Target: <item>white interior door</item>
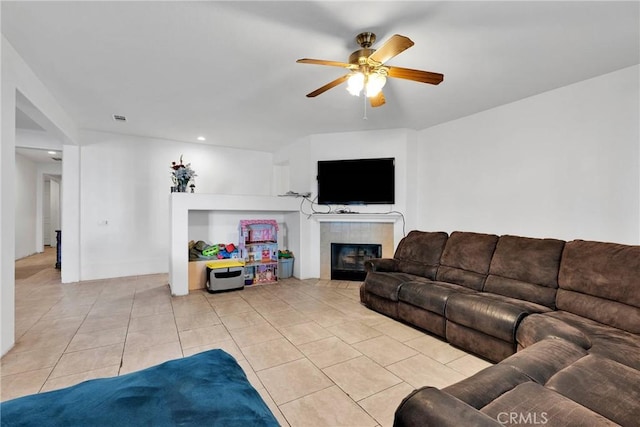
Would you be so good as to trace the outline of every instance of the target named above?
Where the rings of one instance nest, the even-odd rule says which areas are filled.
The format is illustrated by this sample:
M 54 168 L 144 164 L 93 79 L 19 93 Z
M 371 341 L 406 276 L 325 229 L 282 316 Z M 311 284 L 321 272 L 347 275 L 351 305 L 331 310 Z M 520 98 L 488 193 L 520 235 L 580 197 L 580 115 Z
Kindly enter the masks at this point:
M 51 227 L 49 235 L 50 235 L 51 246 L 56 246 L 56 230 L 60 230 L 60 183 L 57 181 L 52 179 L 50 182 L 50 207 Z
M 44 183 L 43 190 L 43 244 L 46 246 L 52 246 L 51 237 L 51 201 L 50 203 L 51 195 L 51 187 L 50 185 L 51 181 L 47 179 Z

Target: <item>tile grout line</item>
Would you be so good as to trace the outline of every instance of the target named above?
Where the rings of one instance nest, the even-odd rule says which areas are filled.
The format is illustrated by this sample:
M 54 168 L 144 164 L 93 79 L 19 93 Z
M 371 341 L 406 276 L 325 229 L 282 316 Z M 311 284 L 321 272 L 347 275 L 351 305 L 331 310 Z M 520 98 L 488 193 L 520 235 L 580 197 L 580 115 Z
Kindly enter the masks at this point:
M 134 291 L 128 320 L 125 334 L 125 338 L 123 344 L 122 352 L 120 358 L 120 362 L 117 376 L 120 376 L 124 362 L 124 358 L 125 350 L 127 346 L 127 342 L 128 340 L 130 327 L 133 315 L 133 311 L 135 303 L 136 296 L 138 292 L 138 290 L 134 283 L 135 291 Z
M 38 393 L 41 393 L 45 385 L 51 378 L 52 373 L 53 373 L 64 355 L 67 354 L 66 351 L 69 347 L 71 343 L 86 320 L 92 308 L 94 307 L 102 292 L 100 292 L 94 301 L 91 305 L 91 307 L 84 316 L 83 320 L 80 323 L 76 329 L 76 330 L 69 340 L 56 362 L 53 366 L 47 377 L 40 388 L 39 387 Z M 62 301 L 62 296 L 58 302 Z M 47 313 L 51 310 L 50 309 Z

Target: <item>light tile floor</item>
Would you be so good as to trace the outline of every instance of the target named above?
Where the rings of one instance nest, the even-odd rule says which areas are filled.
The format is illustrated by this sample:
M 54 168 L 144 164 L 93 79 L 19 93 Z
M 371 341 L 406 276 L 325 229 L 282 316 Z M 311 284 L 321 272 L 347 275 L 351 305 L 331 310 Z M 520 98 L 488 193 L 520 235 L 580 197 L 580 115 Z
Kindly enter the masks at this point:
M 55 251 L 49 249 L 44 253 L 16 261 L 16 346 L 1 359 L 1 400 L 66 387 L 88 379 L 120 375 L 214 348 L 221 348 L 234 356 L 283 426 L 392 426 L 394 410 L 404 397 L 415 388 L 427 385 L 443 387 L 467 377 L 491 364 L 453 347 L 441 340 L 367 309 L 359 303 L 359 282 L 285 279 L 276 284 L 247 287 L 243 290 L 217 294 L 196 291 L 181 297 L 171 297 L 166 274 L 119 278 L 62 285 L 58 271 L 54 269 Z

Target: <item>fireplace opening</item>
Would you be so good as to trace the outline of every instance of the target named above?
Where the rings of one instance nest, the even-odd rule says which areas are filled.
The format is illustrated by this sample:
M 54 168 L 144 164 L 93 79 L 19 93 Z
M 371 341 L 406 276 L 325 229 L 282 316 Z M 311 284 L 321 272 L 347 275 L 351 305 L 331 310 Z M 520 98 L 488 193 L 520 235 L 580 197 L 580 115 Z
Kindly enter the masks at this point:
M 339 280 L 362 281 L 366 278 L 366 273 L 364 265 L 367 260 L 375 258 L 381 258 L 382 252 L 382 244 L 355 244 L 331 243 L 331 280 Z

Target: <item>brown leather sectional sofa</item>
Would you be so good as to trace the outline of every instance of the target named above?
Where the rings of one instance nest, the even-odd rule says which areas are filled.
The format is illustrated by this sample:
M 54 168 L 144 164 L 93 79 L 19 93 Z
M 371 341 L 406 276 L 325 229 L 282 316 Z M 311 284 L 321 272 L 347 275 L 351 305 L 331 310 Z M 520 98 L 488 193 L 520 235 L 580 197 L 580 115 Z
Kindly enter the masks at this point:
M 458 383 L 441 390 L 426 386 L 408 395 L 396 411 L 395 426 L 572 425 L 640 425 L 640 246 L 579 240 L 569 241 L 465 232 L 433 232 L 411 231 L 399 244 L 393 259 L 374 259 L 367 264 L 367 276 L 360 290 L 361 300 L 367 307 L 442 337 L 452 344 L 498 363 Z

